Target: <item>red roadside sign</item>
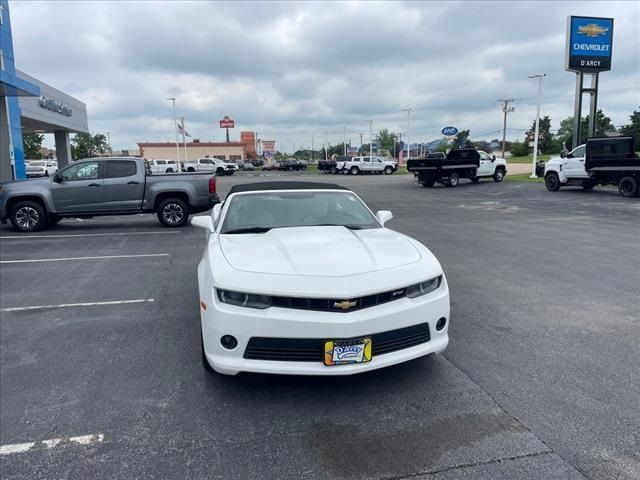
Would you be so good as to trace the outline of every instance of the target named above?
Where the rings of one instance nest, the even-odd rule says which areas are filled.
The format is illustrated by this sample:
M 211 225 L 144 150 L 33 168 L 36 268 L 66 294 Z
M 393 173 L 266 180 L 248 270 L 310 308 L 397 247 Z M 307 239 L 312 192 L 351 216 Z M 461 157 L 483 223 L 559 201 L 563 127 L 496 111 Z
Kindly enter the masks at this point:
M 224 118 L 219 122 L 220 124 L 220 128 L 234 128 L 235 126 L 235 122 L 228 116 L 224 116 Z

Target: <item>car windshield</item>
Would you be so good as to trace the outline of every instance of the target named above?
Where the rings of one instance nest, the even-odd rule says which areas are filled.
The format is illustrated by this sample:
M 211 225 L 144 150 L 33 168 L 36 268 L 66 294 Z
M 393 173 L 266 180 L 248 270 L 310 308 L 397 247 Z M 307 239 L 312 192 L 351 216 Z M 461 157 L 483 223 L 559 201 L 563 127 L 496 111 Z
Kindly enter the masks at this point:
M 29 163 L 29 166 L 38 167 L 43 167 L 45 166 L 45 162 L 39 161 L 33 161 Z
M 307 226 L 343 226 L 354 230 L 380 228 L 380 224 L 364 204 L 353 193 L 344 191 L 300 191 L 272 192 L 264 191 L 255 193 L 249 193 L 233 196 L 230 201 L 221 231 L 222 234 L 242 233 L 262 233 L 270 229 Z

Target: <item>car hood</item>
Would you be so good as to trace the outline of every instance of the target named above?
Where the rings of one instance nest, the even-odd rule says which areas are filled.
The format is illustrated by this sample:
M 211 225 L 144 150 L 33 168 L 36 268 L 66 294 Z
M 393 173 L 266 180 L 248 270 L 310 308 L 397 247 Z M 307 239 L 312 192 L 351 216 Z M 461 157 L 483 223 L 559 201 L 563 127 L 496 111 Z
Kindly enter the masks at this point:
M 382 228 L 359 230 L 351 230 L 344 227 L 325 227 L 298 227 L 274 229 L 262 234 L 237 234 L 220 235 L 219 240 L 221 250 L 225 258 L 232 268 L 246 272 L 288 275 L 330 277 L 343 277 L 399 267 L 421 261 L 422 255 L 407 237 L 391 230 Z

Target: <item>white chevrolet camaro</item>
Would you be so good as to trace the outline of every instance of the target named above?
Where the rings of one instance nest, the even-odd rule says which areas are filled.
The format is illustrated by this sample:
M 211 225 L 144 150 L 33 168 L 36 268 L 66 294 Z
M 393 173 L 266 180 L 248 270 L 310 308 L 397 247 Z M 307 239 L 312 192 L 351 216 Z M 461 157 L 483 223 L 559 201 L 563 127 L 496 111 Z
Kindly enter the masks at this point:
M 233 186 L 223 204 L 216 205 L 210 216 L 194 216 L 191 224 L 207 229 L 207 242 L 198 270 L 203 365 L 208 370 L 234 375 L 240 372 L 315 375 L 338 375 L 353 374 L 385 367 L 444 350 L 447 346 L 450 306 L 448 285 L 440 263 L 428 249 L 418 241 L 383 226 L 393 217 L 389 211 L 372 212 L 356 194 L 341 186 L 306 182 L 264 182 Z

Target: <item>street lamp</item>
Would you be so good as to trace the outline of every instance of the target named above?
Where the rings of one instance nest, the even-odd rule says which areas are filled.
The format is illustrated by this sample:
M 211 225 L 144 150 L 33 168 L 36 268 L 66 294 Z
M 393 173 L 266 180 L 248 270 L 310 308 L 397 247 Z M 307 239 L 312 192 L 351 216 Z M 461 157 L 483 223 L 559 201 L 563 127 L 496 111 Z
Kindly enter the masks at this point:
M 527 77 L 530 78 L 538 78 L 538 92 L 537 109 L 535 125 L 534 144 L 533 156 L 532 163 L 532 170 L 531 174 L 529 178 L 537 178 L 536 171 L 536 167 L 538 151 L 539 131 L 540 111 L 541 107 L 542 93 L 542 82 L 546 74 L 537 74 Z
M 182 170 L 181 169 L 180 167 L 179 148 L 178 130 L 177 125 L 177 117 L 175 104 L 176 98 L 174 97 L 169 97 L 165 100 L 170 101 L 171 101 L 173 106 L 174 122 L 175 135 L 176 145 L 176 166 L 178 171 Z
M 343 126 L 343 155 L 346 156 L 346 126 Z
M 372 151 L 373 136 L 372 131 L 372 125 L 373 119 L 369 120 L 370 128 L 370 159 L 372 162 L 372 156 L 373 158 Z
M 410 145 L 409 141 L 410 121 L 410 114 L 412 109 L 413 108 L 409 107 L 405 109 L 400 110 L 402 111 L 406 111 L 408 116 L 407 131 L 405 135 L 405 136 L 407 143 L 407 161 L 410 157 Z

